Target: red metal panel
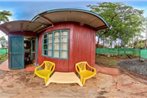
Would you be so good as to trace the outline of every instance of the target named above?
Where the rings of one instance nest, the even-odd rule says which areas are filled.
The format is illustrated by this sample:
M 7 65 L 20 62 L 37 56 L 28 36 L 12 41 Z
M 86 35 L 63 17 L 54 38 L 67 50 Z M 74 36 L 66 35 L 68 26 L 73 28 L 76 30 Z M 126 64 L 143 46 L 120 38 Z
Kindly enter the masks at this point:
M 80 61 L 86 61 L 91 65 L 95 65 L 95 31 L 93 29 L 80 25 L 74 25 L 73 33 L 72 38 L 72 43 L 69 44 L 73 47 L 70 47 L 70 58 L 71 56 L 69 63 L 70 61 L 69 66 L 70 64 L 69 68 L 69 71 L 75 71 L 75 63 L 79 62 Z
M 38 49 L 39 47 L 38 52 L 38 58 L 39 56 L 38 61 L 40 65 L 44 60 L 49 60 L 55 62 L 56 66 L 55 70 L 58 71 L 69 71 L 69 67 L 68 69 L 69 65 L 69 62 L 70 54 L 68 59 L 64 59 L 52 58 L 46 56 L 42 56 L 42 42 L 43 34 L 45 33 L 41 33 L 39 37 L 39 44 Z M 64 23 L 60 24 L 57 24 L 53 27 L 48 28 L 45 32 L 49 32 L 54 30 L 63 29 L 70 29 L 69 36 L 70 38 L 70 32 L 72 31 L 73 27 L 73 25 L 69 23 Z M 69 41 L 70 43 L 70 40 Z M 69 46 L 70 48 L 70 45 Z
M 59 24 L 55 24 L 54 27 L 51 27 L 46 30 L 46 32 L 54 30 L 63 29 L 70 29 L 69 38 L 69 58 L 67 60 L 63 59 L 52 58 L 48 57 L 42 56 L 42 37 L 44 33 L 42 33 L 39 35 L 39 39 L 38 54 L 38 61 L 40 65 L 44 60 L 49 60 L 55 62 L 56 66 L 55 70 L 58 71 L 75 71 L 75 63 L 76 63 L 80 61 L 84 61 L 82 60 L 88 61 L 89 64 L 94 65 L 95 63 L 95 30 L 86 26 L 83 26 L 79 24 L 75 23 L 57 23 Z
M 35 32 L 25 31 L 22 32 L 20 31 L 16 32 L 10 32 L 12 33 L 8 35 L 17 35 L 30 36 L 36 36 L 36 33 Z

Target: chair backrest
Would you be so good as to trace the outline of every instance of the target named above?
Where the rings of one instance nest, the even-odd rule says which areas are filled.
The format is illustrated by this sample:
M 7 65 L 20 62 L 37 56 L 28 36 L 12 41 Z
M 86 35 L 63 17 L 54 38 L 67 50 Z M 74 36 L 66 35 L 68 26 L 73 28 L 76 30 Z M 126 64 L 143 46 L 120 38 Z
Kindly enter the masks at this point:
M 86 70 L 86 68 L 87 62 L 80 62 L 76 64 L 77 69 L 78 68 L 80 72 Z
M 48 61 L 44 61 L 45 66 L 45 70 L 52 70 L 53 67 L 55 67 L 55 63 Z

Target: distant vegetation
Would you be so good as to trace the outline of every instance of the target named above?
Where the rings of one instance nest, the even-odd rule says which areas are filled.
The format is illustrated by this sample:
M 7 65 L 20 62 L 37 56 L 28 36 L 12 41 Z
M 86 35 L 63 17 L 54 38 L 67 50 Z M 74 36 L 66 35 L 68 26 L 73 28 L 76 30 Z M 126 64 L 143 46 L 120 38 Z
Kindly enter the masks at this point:
M 0 48 L 0 63 L 1 63 L 6 60 L 7 60 L 8 56 L 8 54 L 7 56 L 8 51 L 5 47 L 5 50 L 4 48 Z
M 7 59 L 8 58 L 7 53 L 8 53 L 7 48 L 7 43 L 6 39 L 2 36 L 0 39 L 0 46 L 1 44 L 0 53 L 0 63 L 1 63 Z M 11 12 L 9 11 L 3 10 L 5 11 L 0 11 L 0 24 L 6 22 L 10 21 L 9 20 L 9 17 L 12 16 Z
M 98 39 L 98 43 L 101 41 L 99 40 L 103 40 L 104 45 L 105 43 L 109 44 L 109 48 L 110 47 L 115 44 L 115 45 L 123 47 L 130 47 L 129 44 L 130 43 L 132 43 L 133 44 L 137 38 L 138 37 L 140 36 L 141 32 L 145 29 L 144 22 L 146 21 L 143 15 L 143 10 L 141 10 L 134 8 L 131 6 L 121 3 L 103 2 L 104 3 L 99 3 L 95 5 L 89 5 L 87 6 L 91 8 L 91 12 L 92 11 L 97 13 L 104 18 L 109 25 L 109 29 L 105 30 L 100 30 L 102 31 L 97 32 Z M 117 44 L 118 41 L 121 44 Z
M 9 17 L 13 15 L 10 13 L 12 12 L 8 11 L 3 10 L 5 11 L 0 11 L 0 23 L 4 22 L 8 22 L 9 21 Z
M 0 56 L 0 64 L 6 60 L 7 60 L 8 56 L 5 54 L 1 55 Z

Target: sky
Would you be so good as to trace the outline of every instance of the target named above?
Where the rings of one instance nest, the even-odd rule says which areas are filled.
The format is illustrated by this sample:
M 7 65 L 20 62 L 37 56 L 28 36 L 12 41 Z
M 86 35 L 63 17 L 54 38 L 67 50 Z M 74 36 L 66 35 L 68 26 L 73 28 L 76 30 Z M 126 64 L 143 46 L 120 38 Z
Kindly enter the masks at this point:
M 10 0 L 0 0 L 0 10 L 8 10 L 12 12 L 12 16 L 10 20 L 29 20 L 31 19 L 36 15 L 44 11 L 52 9 L 65 8 L 76 8 L 89 10 L 89 7 L 88 9 L 87 5 L 92 4 L 96 4 L 100 2 L 106 1 L 106 0 L 12 0 L 14 1 Z M 146 16 L 147 18 L 147 1 L 143 0 L 108 0 L 107 1 L 116 2 L 114 1 L 120 2 L 120 1 L 124 3 L 139 9 L 145 10 L 144 16 Z
M 96 4 L 102 2 L 122 2 L 126 4 L 134 7 L 135 8 L 144 10 L 144 16 L 147 17 L 147 0 L 0 0 L 0 11 L 5 10 L 11 11 L 12 13 L 12 17 L 10 17 L 10 20 L 30 20 L 36 15 L 44 11 L 53 9 L 66 8 L 76 8 L 81 9 L 90 10 L 87 6 L 87 5 L 92 4 Z M 0 36 L 2 36 L 1 30 L 0 32 Z

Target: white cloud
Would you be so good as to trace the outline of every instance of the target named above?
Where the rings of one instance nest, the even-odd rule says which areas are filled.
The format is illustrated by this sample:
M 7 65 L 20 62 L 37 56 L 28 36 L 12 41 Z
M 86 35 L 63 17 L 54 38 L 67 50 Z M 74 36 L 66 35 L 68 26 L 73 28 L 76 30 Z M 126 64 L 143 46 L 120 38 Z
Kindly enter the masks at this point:
M 15 19 L 16 18 L 10 17 L 9 16 L 9 21 L 14 21 Z

